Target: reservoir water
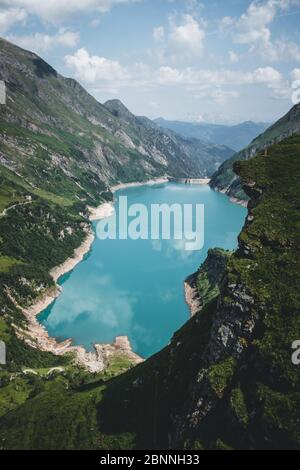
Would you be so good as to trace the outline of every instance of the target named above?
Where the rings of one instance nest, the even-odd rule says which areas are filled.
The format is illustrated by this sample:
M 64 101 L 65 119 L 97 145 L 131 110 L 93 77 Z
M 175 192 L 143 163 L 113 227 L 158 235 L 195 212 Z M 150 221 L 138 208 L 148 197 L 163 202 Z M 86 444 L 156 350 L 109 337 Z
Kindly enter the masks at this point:
M 145 358 L 158 351 L 168 343 L 173 334 L 189 317 L 189 310 L 184 300 L 183 281 L 190 274 L 195 271 L 204 260 L 209 248 L 218 247 L 233 249 L 237 247 L 237 237 L 243 225 L 246 214 L 246 208 L 230 202 L 227 196 L 213 191 L 206 185 L 188 185 L 173 183 L 168 183 L 157 186 L 143 186 L 130 188 L 116 192 L 116 200 L 121 195 L 128 196 L 128 203 L 142 203 L 148 206 L 152 203 L 204 204 L 205 212 L 204 234 L 205 240 L 203 249 L 199 251 L 185 251 L 182 243 L 178 240 L 102 240 L 96 239 L 85 259 L 70 272 L 59 279 L 59 283 L 63 288 L 61 295 L 44 311 L 39 316 L 39 321 L 44 324 L 50 335 L 60 339 L 73 338 L 74 344 L 83 345 L 90 351 L 95 343 L 111 343 L 116 336 L 125 335 L 129 337 L 134 351 Z

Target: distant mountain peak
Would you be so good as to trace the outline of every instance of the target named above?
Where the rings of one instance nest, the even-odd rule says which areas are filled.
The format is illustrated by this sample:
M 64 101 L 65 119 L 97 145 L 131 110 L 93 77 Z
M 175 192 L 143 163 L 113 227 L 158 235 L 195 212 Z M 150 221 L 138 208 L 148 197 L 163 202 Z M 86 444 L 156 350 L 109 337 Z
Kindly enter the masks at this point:
M 235 161 L 242 160 L 246 160 L 253 157 L 262 150 L 282 141 L 290 136 L 300 132 L 300 103 L 295 105 L 280 119 L 254 138 L 251 143 L 242 150 L 237 153 L 227 161 L 222 164 L 212 177 L 210 184 L 213 189 L 224 192 L 231 196 L 241 199 L 245 198 L 245 194 L 242 189 L 240 181 L 233 171 L 233 165 Z
M 153 121 L 160 126 L 171 130 L 187 138 L 193 138 L 220 145 L 224 145 L 237 151 L 238 151 L 247 146 L 257 135 L 262 133 L 269 125 L 269 123 L 260 123 L 248 121 L 233 125 L 213 124 L 202 122 L 174 121 L 169 121 L 162 118 L 158 118 Z
M 134 117 L 133 113 L 123 104 L 121 100 L 117 99 L 112 99 L 105 102 L 104 105 L 109 111 L 117 117 Z

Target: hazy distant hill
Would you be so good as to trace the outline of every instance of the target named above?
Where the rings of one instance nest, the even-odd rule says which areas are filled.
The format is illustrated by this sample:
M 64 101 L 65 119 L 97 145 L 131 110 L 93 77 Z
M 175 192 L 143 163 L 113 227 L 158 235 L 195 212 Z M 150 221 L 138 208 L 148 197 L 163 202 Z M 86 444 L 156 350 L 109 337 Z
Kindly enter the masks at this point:
M 245 193 L 243 192 L 240 180 L 233 170 L 233 165 L 235 161 L 242 160 L 246 160 L 256 155 L 260 151 L 271 146 L 272 144 L 277 143 L 294 134 L 300 131 L 300 104 L 297 104 L 284 116 L 271 126 L 263 133 L 255 138 L 248 146 L 223 163 L 213 176 L 210 183 L 211 187 L 216 190 L 224 192 L 230 196 L 236 197 L 242 199 L 246 198 Z
M 206 449 L 300 449 L 300 368 L 292 363 L 292 341 L 300 336 L 299 250 L 300 152 L 300 137 L 296 135 L 271 147 L 268 156 L 263 155 L 236 164 L 235 168 L 241 176 L 251 202 L 245 225 L 239 237 L 239 245 L 236 252 L 232 253 L 210 249 L 207 259 L 195 275 L 195 285 L 201 301 L 199 311 L 176 333 L 165 348 L 141 364 L 110 379 L 112 372 L 92 376 L 70 368 L 63 373 L 42 376 L 41 364 L 35 374 L 14 373 L 12 377 L 2 377 L 5 387 L 0 395 L 0 440 L 2 449 L 92 449 L 96 450 L 145 449 L 182 449 L 199 451 Z
M 24 306 L 56 287 L 48 271 L 66 260 L 86 237 L 86 233 L 90 230 L 87 206 L 96 206 L 103 201 L 111 198 L 110 185 L 120 182 L 144 181 L 153 177 L 165 175 L 179 177 L 211 175 L 220 164 L 234 153 L 227 147 L 204 143 L 196 139 L 189 139 L 163 129 L 148 119 L 135 117 L 120 101 L 114 100 L 102 105 L 93 97 L 74 79 L 63 77 L 39 56 L 0 39 L 0 80 L 5 80 L 7 93 L 6 105 L 0 105 L 0 340 L 4 331 L 10 363 L 29 366 L 45 363 L 45 356 L 29 346 L 17 336 L 12 325 L 24 322 L 24 317 L 7 295 L 12 291 L 19 304 Z M 57 365 L 56 358 L 46 355 L 46 364 Z
M 0 136 L 1 164 L 18 174 L 40 189 L 71 198 L 97 203 L 102 193 L 110 184 L 121 181 L 137 181 L 166 174 L 173 176 L 210 176 L 223 161 L 230 157 L 233 153 L 230 149 L 185 138 L 165 130 L 145 118 L 137 118 L 118 102 L 124 111 L 122 115 L 101 104 L 94 98 L 76 81 L 62 76 L 36 54 L 22 49 L 0 38 L 0 78 L 6 82 L 7 94 L 7 104 L 0 107 Z M 126 112 L 131 119 L 123 119 Z
M 247 121 L 240 124 L 231 126 L 203 123 L 199 123 L 163 120 L 163 118 L 159 118 L 154 121 L 155 122 L 162 127 L 170 129 L 186 137 L 195 138 L 222 145 L 226 145 L 236 151 L 238 151 L 247 146 L 253 139 L 255 137 L 264 131 L 269 125 L 268 123 Z

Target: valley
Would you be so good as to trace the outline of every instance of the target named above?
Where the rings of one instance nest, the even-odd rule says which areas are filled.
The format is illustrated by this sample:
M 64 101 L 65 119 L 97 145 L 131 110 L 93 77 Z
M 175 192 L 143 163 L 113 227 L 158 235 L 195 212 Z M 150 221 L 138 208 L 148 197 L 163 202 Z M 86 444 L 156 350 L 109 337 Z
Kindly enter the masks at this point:
M 7 364 L 0 366 L 0 449 L 78 449 L 100 450 L 149 449 L 298 449 L 300 444 L 299 423 L 299 369 L 291 360 L 291 344 L 300 337 L 299 260 L 300 149 L 299 104 L 237 153 L 226 145 L 167 129 L 145 117 L 135 116 L 118 98 L 100 103 L 75 80 L 61 75 L 38 55 L 0 38 L 0 79 L 6 82 L 7 102 L 0 109 L 0 339 L 7 346 Z M 123 193 L 133 203 L 203 203 L 205 208 L 205 243 L 202 250 L 188 252 L 175 240 L 95 240 L 97 220 L 112 216 L 118 209 L 116 202 Z M 192 310 L 192 317 L 184 297 L 184 280 L 187 300 Z

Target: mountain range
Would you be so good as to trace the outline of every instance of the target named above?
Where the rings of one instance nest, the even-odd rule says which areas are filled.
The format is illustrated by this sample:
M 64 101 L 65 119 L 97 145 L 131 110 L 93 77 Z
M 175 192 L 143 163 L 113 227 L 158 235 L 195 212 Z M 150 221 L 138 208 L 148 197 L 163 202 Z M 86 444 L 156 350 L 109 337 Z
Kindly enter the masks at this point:
M 198 309 L 164 349 L 134 368 L 120 356 L 102 372 L 93 374 L 75 364 L 72 355 L 56 355 L 39 349 L 31 339 L 23 311 L 42 296 L 58 289 L 49 271 L 64 262 L 85 239 L 90 227 L 87 207 L 112 198 L 110 186 L 118 182 L 143 181 L 152 177 L 166 175 L 180 177 L 210 175 L 220 161 L 232 156 L 230 149 L 181 136 L 142 117 L 136 117 L 117 99 L 101 105 L 75 81 L 61 76 L 37 55 L 0 40 L 0 79 L 5 80 L 7 88 L 7 105 L 0 108 L 0 336 L 7 346 L 7 366 L 0 366 L 0 449 L 91 449 L 98 450 L 153 449 L 300 449 L 300 368 L 292 360 L 292 343 L 300 338 L 299 246 L 300 206 L 300 147 L 299 104 L 256 139 L 245 150 L 226 161 L 212 179 L 213 188 L 250 200 L 245 224 L 238 238 L 238 248 L 233 253 L 219 249 L 210 250 L 206 260 L 192 276 Z
M 191 122 L 166 120 L 162 118 L 158 118 L 153 121 L 162 127 L 169 129 L 187 138 L 195 138 L 209 142 L 228 146 L 237 152 L 238 151 L 246 147 L 253 139 L 266 130 L 269 124 L 261 122 L 255 122 L 249 121 L 234 125 L 227 125 Z
M 139 181 L 158 176 L 167 175 L 175 177 L 185 177 L 193 175 L 197 177 L 210 176 L 224 160 L 233 154 L 232 150 L 224 146 L 208 144 L 195 139 L 184 138 L 170 131 L 165 131 L 148 119 L 136 117 L 125 108 L 121 102 L 114 100 L 103 105 L 98 102 L 75 80 L 62 77 L 48 64 L 36 55 L 0 39 L 0 79 L 5 81 L 7 93 L 6 105 L 0 107 L 1 125 L 1 137 L 0 148 L 1 166 L 22 177 L 29 184 L 42 191 L 63 196 L 71 201 L 84 200 L 94 205 L 100 202 L 111 183 Z
M 239 178 L 236 174 L 233 169 L 234 162 L 241 160 L 246 160 L 254 156 L 260 152 L 268 152 L 267 149 L 275 143 L 278 143 L 290 136 L 300 131 L 300 104 L 296 104 L 288 113 L 271 126 L 264 132 L 255 138 L 246 148 L 235 154 L 221 165 L 211 178 L 210 185 L 214 190 L 221 191 L 232 197 L 243 200 L 248 198 L 242 189 L 241 182 Z

